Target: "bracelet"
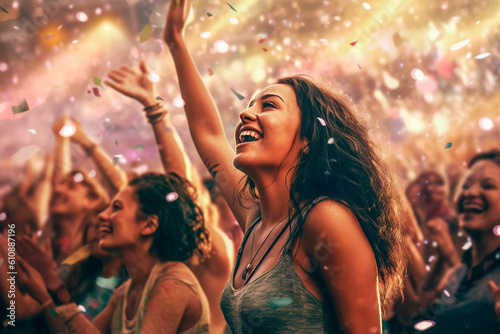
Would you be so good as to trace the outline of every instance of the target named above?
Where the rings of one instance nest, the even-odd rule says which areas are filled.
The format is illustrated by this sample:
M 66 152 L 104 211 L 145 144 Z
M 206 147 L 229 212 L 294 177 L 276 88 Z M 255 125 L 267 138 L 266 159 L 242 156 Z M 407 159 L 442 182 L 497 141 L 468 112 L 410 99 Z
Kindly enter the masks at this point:
M 148 122 L 151 124 L 155 124 L 161 122 L 165 117 L 168 113 L 163 103 L 161 101 L 156 104 L 152 106 L 143 109 L 146 113 L 146 117 L 148 118 Z
M 155 110 L 163 107 L 161 102 L 159 102 L 155 104 L 144 108 L 143 110 L 147 112 L 153 111 Z
M 77 305 L 73 301 L 73 303 L 63 305 L 53 308 L 53 309 L 59 318 L 65 323 L 69 321 L 70 319 L 76 315 L 81 312 Z

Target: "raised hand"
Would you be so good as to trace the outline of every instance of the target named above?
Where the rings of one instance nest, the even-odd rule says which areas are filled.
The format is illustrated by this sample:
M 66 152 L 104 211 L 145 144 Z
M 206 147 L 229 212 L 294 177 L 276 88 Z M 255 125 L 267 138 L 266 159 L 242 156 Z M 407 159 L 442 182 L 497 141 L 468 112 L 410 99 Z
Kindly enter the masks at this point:
M 440 253 L 449 261 L 453 263 L 460 262 L 454 245 L 451 238 L 447 222 L 440 218 L 434 218 L 427 222 L 426 226 L 429 232 L 429 238 L 432 240 L 437 242 Z
M 154 84 L 148 79 L 149 72 L 144 61 L 140 61 L 139 69 L 133 69 L 127 66 L 123 66 L 119 69 L 110 71 L 108 75 L 113 81 L 105 80 L 105 84 L 124 95 L 135 99 L 140 102 L 146 107 L 147 107 L 155 103 L 155 99 Z
M 164 33 L 164 39 L 168 46 L 171 48 L 175 46 L 175 43 L 182 39 L 185 27 L 188 19 L 192 4 L 192 0 L 172 0 L 169 7 L 167 15 L 166 23 Z
M 47 290 L 47 288 L 42 277 L 38 271 L 36 270 L 25 261 L 18 256 L 16 265 L 17 273 L 16 279 L 20 290 L 22 293 L 26 293 L 28 294 L 39 303 L 42 304 L 50 298 L 51 298 Z
M 61 282 L 55 271 L 56 263 L 53 258 L 51 247 L 50 240 L 47 240 L 44 249 L 37 245 L 35 241 L 25 236 L 22 236 L 18 238 L 16 246 L 19 255 L 38 272 L 49 289 L 54 290 L 58 288 L 61 284 Z
M 52 131 L 55 137 L 58 138 L 58 137 L 62 137 L 59 132 L 68 122 L 69 124 L 69 118 L 67 114 L 65 114 L 62 116 L 52 124 Z

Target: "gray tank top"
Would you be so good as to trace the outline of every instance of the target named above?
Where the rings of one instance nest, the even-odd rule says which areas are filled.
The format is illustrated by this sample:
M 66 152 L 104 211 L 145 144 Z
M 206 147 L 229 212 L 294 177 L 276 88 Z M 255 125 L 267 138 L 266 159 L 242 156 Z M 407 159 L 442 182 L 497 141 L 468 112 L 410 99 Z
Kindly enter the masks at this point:
M 290 254 L 282 254 L 278 262 L 266 273 L 238 289 L 233 288 L 233 278 L 235 269 L 239 263 L 242 251 L 251 231 L 260 219 L 260 216 L 247 230 L 238 253 L 235 266 L 232 271 L 229 281 L 223 291 L 220 304 L 225 318 L 233 334 L 266 333 L 334 333 L 336 320 L 331 307 L 326 307 L 307 289 L 296 272 Z

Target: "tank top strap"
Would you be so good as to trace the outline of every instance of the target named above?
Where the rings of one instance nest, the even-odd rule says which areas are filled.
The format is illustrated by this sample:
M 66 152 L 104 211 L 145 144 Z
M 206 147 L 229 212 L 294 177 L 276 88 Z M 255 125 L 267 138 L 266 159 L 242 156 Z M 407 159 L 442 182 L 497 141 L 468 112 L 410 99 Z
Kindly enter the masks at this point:
M 306 218 L 310 212 L 314 207 L 314 206 L 323 201 L 326 200 L 330 199 L 330 197 L 326 196 L 319 196 L 311 203 L 305 206 L 305 208 L 302 214 L 302 219 L 305 221 Z

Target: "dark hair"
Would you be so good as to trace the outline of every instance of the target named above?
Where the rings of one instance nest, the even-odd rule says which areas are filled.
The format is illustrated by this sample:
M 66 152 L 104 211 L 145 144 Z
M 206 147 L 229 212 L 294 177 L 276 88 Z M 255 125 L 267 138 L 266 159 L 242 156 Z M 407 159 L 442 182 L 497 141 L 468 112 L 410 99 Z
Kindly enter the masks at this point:
M 402 292 L 402 284 L 408 257 L 408 253 L 403 234 L 402 217 L 402 199 L 390 176 L 388 169 L 376 152 L 367 130 L 359 121 L 344 98 L 336 94 L 325 85 L 315 83 L 309 78 L 301 75 L 280 78 L 275 83 L 288 85 L 293 89 L 301 112 L 300 136 L 308 140 L 309 153 L 301 153 L 299 160 L 290 171 L 291 175 L 290 196 L 295 212 L 291 218 L 290 235 L 282 252 L 291 252 L 296 243 L 300 242 L 307 206 L 319 197 L 325 196 L 348 207 L 358 220 L 374 252 L 380 279 L 381 300 L 385 304 Z M 254 182 L 247 176 L 240 198 L 248 198 L 258 201 Z
M 155 255 L 162 261 L 183 261 L 191 257 L 196 250 L 201 256 L 205 255 L 209 246 L 209 233 L 205 227 L 202 211 L 195 202 L 196 192 L 193 186 L 186 180 L 175 173 L 171 173 L 167 175 L 156 173 L 146 173 L 130 181 L 128 185 L 133 187 L 139 203 L 138 216 L 156 215 L 158 219 L 158 228 L 153 235 L 153 243 L 149 252 Z M 172 201 L 167 200 L 167 195 L 175 196 L 174 192 L 178 197 Z
M 494 162 L 500 166 L 500 150 L 491 150 L 491 151 L 479 153 L 473 156 L 468 165 L 468 168 L 470 168 L 477 162 L 481 160 L 490 160 Z

